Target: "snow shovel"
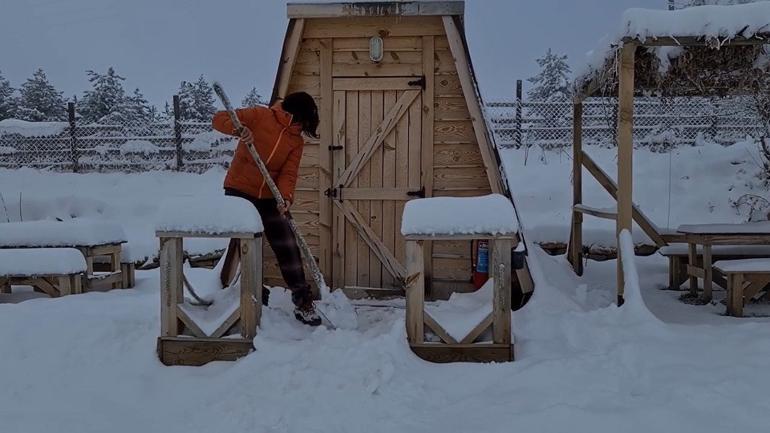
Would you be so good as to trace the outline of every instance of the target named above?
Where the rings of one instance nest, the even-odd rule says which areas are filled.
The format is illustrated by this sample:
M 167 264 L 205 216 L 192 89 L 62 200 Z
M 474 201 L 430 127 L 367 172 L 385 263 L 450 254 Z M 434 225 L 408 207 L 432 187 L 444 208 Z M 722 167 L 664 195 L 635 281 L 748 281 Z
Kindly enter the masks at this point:
M 319 267 L 306 241 L 298 229 L 296 223 L 289 212 L 285 215 L 294 234 L 305 261 L 308 265 L 313 279 L 321 293 L 321 301 L 315 303 L 319 312 L 332 327 L 338 328 L 355 329 L 357 325 L 357 316 L 355 310 L 347 297 L 339 290 L 332 293 L 326 283 Z M 285 201 L 252 143 L 246 143 L 248 149 L 267 185 L 280 208 L 286 205 Z M 229 99 L 220 83 L 214 81 L 213 89 L 222 102 L 236 130 L 239 134 L 243 127 L 232 106 Z

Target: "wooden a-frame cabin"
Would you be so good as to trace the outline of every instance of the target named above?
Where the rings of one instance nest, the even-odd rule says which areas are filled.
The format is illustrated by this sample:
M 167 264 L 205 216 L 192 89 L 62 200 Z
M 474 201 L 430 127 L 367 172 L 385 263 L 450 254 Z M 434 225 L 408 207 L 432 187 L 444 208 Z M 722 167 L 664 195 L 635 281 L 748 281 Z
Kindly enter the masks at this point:
M 320 140 L 306 142 L 293 213 L 316 256 L 330 286 L 345 289 L 348 296 L 403 294 L 405 275 L 405 242 L 399 231 L 404 204 L 413 198 L 440 196 L 480 196 L 494 192 L 510 196 L 492 136 L 486 124 L 463 29 L 464 2 L 458 1 L 410 2 L 289 4 L 287 28 L 271 103 L 291 92 L 306 91 L 318 101 L 320 120 Z M 442 299 L 457 291 L 471 291 L 473 242 L 435 242 L 425 248 L 425 264 L 430 296 Z M 280 282 L 280 273 L 270 250 L 265 249 L 265 276 L 268 282 Z M 517 275 L 525 294 L 533 289 L 526 265 Z

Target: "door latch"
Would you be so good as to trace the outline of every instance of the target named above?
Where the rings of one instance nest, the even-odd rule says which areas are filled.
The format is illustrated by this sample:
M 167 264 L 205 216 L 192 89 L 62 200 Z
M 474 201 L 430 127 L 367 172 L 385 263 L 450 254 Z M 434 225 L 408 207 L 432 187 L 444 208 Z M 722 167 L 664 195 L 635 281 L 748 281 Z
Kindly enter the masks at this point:
M 407 195 L 411 197 L 424 198 L 425 198 L 426 195 L 425 188 L 424 185 L 420 190 L 412 191 L 407 192 Z
M 426 87 L 426 77 L 423 75 L 418 79 L 411 81 L 410 80 L 407 84 L 410 86 L 418 86 L 422 88 L 424 90 Z

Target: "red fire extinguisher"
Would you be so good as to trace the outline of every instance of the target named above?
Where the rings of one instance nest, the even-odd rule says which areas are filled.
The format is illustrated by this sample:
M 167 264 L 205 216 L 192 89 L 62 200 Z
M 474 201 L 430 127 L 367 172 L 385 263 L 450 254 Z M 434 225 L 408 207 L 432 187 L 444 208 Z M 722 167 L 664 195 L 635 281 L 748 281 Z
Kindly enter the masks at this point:
M 476 289 L 480 288 L 486 283 L 489 278 L 489 244 L 487 240 L 477 240 L 476 259 L 472 281 Z

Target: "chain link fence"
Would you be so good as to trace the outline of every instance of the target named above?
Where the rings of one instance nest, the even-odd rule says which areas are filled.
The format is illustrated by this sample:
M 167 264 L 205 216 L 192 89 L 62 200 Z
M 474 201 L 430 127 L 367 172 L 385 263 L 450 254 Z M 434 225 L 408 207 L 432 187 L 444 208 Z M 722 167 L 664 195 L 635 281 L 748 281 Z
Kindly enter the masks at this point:
M 40 168 L 64 171 L 141 171 L 170 169 L 202 172 L 214 166 L 226 166 L 230 162 L 237 142 L 234 138 L 214 131 L 209 122 L 191 122 L 175 118 L 164 122 L 109 124 L 84 124 L 74 117 L 74 107 L 70 105 L 69 122 L 27 122 L 9 119 L 0 122 L 0 168 Z
M 234 138 L 213 131 L 209 122 L 190 122 L 175 118 L 167 121 L 139 124 L 82 124 L 70 110 L 70 122 L 26 122 L 9 119 L 0 122 L 0 168 L 40 168 L 64 171 L 138 171 L 170 169 L 201 172 L 215 166 L 228 166 L 237 142 Z M 767 134 L 766 124 L 758 113 L 751 98 L 712 99 L 708 98 L 637 98 L 635 104 L 635 144 L 663 150 L 679 145 L 691 145 L 702 139 L 730 144 L 750 136 L 758 138 Z M 571 101 L 541 102 L 513 99 L 491 101 L 486 108 L 499 147 L 529 148 L 535 146 L 548 149 L 568 147 L 572 142 L 572 105 Z M 614 98 L 594 98 L 584 102 L 583 143 L 615 146 L 617 106 Z
M 674 146 L 695 144 L 700 138 L 727 144 L 742 140 L 749 136 L 757 138 L 767 134 L 766 123 L 757 112 L 755 103 L 750 97 L 740 98 L 661 98 L 647 97 L 635 99 L 634 130 L 634 142 L 639 145 L 666 149 Z M 540 102 L 512 99 L 491 101 L 487 105 L 487 111 L 499 146 L 509 148 L 529 147 L 536 146 L 546 149 L 566 147 L 572 144 L 573 106 L 571 101 Z M 616 141 L 617 100 L 613 98 L 593 98 L 585 101 L 583 107 L 583 143 L 614 146 Z

